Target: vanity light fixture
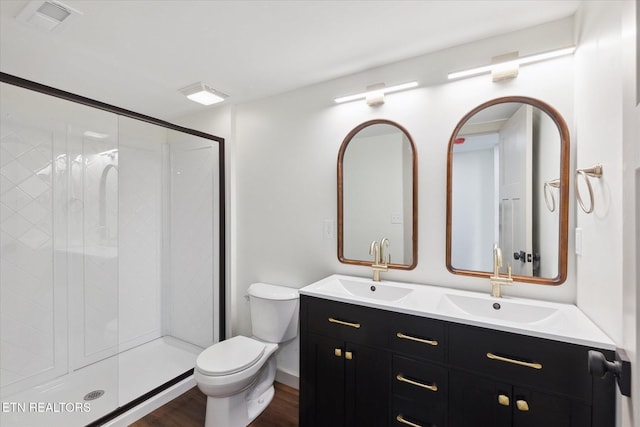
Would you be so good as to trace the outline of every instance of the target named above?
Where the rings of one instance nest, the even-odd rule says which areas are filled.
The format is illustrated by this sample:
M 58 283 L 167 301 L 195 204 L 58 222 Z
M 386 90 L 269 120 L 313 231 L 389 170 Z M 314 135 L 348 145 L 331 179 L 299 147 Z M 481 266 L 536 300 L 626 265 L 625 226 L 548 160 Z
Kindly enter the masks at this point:
M 419 83 L 416 81 L 387 87 L 382 84 L 378 84 L 368 87 L 366 92 L 335 98 L 335 103 L 343 103 L 363 99 L 368 99 L 368 105 L 378 105 L 384 102 L 384 94 L 405 90 L 417 87 Z
M 181 89 L 180 92 L 193 101 L 207 106 L 221 102 L 228 98 L 228 95 L 220 92 L 201 82 L 198 82 Z
M 493 63 L 489 65 L 474 68 L 467 70 L 449 73 L 447 78 L 450 80 L 468 77 L 486 73 L 493 72 L 497 67 L 504 68 L 516 67 L 520 65 L 529 64 L 572 54 L 575 50 L 575 46 L 571 46 L 565 48 L 527 56 L 521 57 L 500 62 Z
M 491 58 L 493 66 L 491 72 L 493 82 L 512 79 L 517 77 L 519 73 L 519 64 L 517 61 L 519 55 L 517 51 L 513 52 Z

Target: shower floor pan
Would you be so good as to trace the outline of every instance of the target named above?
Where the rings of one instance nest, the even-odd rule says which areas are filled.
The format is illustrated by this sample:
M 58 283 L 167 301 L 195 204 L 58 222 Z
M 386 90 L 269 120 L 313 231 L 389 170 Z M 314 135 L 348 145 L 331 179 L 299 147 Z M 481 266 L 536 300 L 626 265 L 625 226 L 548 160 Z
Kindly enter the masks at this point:
M 162 337 L 103 360 L 31 389 L 2 398 L 3 409 L 0 413 L 0 425 L 16 427 L 38 426 L 63 427 L 83 426 L 92 422 L 194 367 L 197 356 L 202 349 L 171 337 Z

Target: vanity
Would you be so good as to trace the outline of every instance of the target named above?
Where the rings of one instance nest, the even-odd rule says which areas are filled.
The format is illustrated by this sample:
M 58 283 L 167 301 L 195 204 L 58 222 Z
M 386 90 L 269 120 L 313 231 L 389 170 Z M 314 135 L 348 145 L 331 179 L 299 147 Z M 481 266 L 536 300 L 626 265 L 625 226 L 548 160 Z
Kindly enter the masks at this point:
M 333 275 L 301 289 L 300 330 L 300 427 L 348 426 L 527 427 L 613 427 L 615 423 L 615 382 L 611 375 L 604 378 L 592 376 L 588 370 L 588 350 L 599 350 L 609 359 L 614 358 L 615 344 L 575 306 L 571 305 L 509 297 L 493 298 L 487 294 L 436 287 L 337 275 Z
M 509 96 L 486 101 L 462 117 L 451 134 L 447 154 L 446 267 L 452 274 L 485 279 L 492 289 L 483 293 L 378 280 L 387 269 L 412 270 L 418 263 L 417 147 L 408 131 L 397 123 L 380 119 L 362 123 L 347 134 L 338 152 L 337 185 L 338 260 L 345 264 L 368 266 L 373 270 L 373 279 L 332 275 L 300 290 L 300 427 L 370 426 L 453 427 L 613 427 L 615 423 L 615 380 L 613 375 L 602 376 L 606 360 L 616 359 L 616 345 L 574 305 L 501 296 L 501 287 L 520 282 L 548 286 L 562 285 L 567 278 L 570 162 L 569 133 L 565 119 L 549 103 L 522 96 Z

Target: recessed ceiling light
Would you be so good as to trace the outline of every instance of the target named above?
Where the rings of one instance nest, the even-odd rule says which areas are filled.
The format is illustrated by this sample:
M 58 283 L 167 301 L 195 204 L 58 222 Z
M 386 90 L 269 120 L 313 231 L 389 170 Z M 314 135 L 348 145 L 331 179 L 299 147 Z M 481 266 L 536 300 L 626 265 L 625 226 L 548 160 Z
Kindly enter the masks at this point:
M 186 97 L 195 102 L 205 105 L 212 105 L 223 101 L 229 96 L 221 92 L 220 92 L 201 82 L 198 82 L 181 89 L 180 90 Z

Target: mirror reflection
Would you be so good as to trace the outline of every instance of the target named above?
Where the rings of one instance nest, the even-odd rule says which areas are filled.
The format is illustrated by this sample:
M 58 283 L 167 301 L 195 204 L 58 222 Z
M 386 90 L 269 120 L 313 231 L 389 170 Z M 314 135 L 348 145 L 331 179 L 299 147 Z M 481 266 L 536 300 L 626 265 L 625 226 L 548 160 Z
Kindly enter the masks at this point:
M 371 265 L 373 259 L 369 252 L 371 242 L 387 238 L 390 243 L 388 250 L 390 257 L 389 268 L 411 269 L 415 267 L 417 260 L 417 245 L 416 240 L 417 218 L 416 167 L 417 163 L 413 141 L 407 131 L 396 123 L 386 120 L 373 120 L 359 125 L 347 135 L 341 146 L 338 158 L 338 257 L 341 262 L 364 265 Z
M 510 97 L 492 101 L 475 109 L 464 117 L 454 131 L 449 146 L 448 173 L 447 266 L 454 274 L 487 275 L 493 270 L 492 248 L 496 245 L 502 249 L 504 260 L 501 272 L 505 273 L 510 265 L 516 280 L 552 284 L 562 283 L 566 276 L 568 184 L 568 132 L 563 119 L 553 108 L 537 100 L 521 97 Z

